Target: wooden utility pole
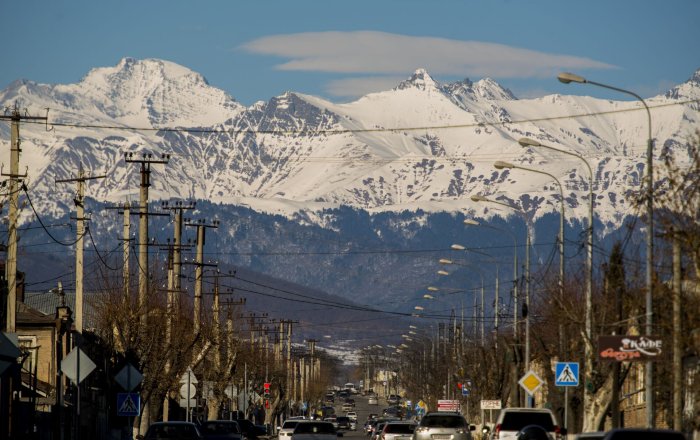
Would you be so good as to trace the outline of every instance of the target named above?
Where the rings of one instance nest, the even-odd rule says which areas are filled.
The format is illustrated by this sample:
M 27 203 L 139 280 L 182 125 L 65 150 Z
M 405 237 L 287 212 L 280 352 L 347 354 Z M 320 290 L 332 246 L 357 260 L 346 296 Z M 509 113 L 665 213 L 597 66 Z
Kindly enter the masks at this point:
M 89 180 L 101 179 L 106 177 L 106 175 L 94 176 L 86 176 L 81 166 L 78 177 L 69 179 L 58 179 L 54 181 L 57 183 L 64 183 L 77 182 L 77 196 L 73 199 L 76 207 L 76 231 L 77 237 L 76 244 L 76 268 L 75 311 L 75 326 L 78 333 L 82 334 L 84 326 L 83 321 L 83 298 L 84 246 L 84 237 L 86 233 L 84 222 L 89 219 L 85 218 L 84 211 L 84 202 L 85 182 Z
M 132 151 L 125 153 L 125 162 L 130 163 L 140 163 L 140 195 L 139 218 L 139 249 L 138 253 L 139 273 L 138 311 L 140 316 L 140 327 L 144 328 L 147 320 L 146 305 L 149 276 L 148 253 L 149 236 L 148 231 L 148 226 L 149 206 L 148 208 L 151 167 L 152 164 L 167 164 L 170 158 L 170 154 L 164 154 L 157 158 L 149 153 L 143 153 L 141 158 L 136 157 Z
M 10 174 L 1 173 L 1 175 L 9 178 L 9 202 L 7 259 L 5 269 L 5 277 L 8 287 L 7 312 L 5 330 L 9 333 L 14 333 L 16 329 L 17 297 L 16 275 L 17 271 L 17 224 L 18 214 L 19 184 L 27 174 L 19 174 L 19 161 L 21 150 L 21 143 L 19 135 L 20 122 L 24 120 L 37 121 L 42 120 L 47 122 L 47 117 L 41 117 L 25 115 L 21 115 L 18 107 L 16 104 L 10 115 L 0 115 L 0 120 L 11 120 Z

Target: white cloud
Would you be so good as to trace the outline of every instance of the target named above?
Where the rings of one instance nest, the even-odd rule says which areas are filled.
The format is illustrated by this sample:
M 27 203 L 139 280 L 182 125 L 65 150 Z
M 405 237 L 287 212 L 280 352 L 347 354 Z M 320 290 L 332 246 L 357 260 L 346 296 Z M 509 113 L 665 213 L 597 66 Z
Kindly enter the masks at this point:
M 372 31 L 356 31 L 352 32 L 316 32 L 268 36 L 251 41 L 241 46 L 244 50 L 254 53 L 281 57 L 290 59 L 276 66 L 279 70 L 309 71 L 339 73 L 404 75 L 420 67 L 424 67 L 433 74 L 502 78 L 521 78 L 550 77 L 562 70 L 611 69 L 617 66 L 587 58 L 568 55 L 552 54 L 494 43 L 411 36 Z
M 394 87 L 407 78 L 396 76 L 382 76 L 378 77 L 349 78 L 329 81 L 324 88 L 329 95 L 340 97 L 359 97 L 374 92 L 378 92 L 390 89 Z

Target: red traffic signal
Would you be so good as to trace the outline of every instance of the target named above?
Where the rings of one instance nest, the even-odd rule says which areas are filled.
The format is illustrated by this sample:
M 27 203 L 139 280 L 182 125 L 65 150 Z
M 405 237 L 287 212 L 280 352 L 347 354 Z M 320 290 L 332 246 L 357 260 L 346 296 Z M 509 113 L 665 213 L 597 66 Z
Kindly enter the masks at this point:
M 265 384 L 264 382 L 264 394 L 265 396 L 269 396 L 270 394 L 270 389 L 271 383 L 266 382 Z

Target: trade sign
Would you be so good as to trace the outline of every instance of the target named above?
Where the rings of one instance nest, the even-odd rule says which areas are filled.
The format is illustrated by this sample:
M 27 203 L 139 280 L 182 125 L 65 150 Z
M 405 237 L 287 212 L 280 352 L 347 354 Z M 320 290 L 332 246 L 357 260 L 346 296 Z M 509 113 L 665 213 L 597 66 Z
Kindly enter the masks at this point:
M 480 408 L 483 410 L 499 410 L 503 407 L 502 406 L 501 400 L 481 400 L 480 403 Z
M 599 336 L 598 341 L 598 351 L 600 360 L 605 361 L 615 361 L 619 362 L 626 361 L 650 361 L 659 359 L 662 353 L 663 342 L 661 338 L 654 336 L 619 336 L 614 335 L 610 336 Z
M 126 416 L 135 417 L 140 414 L 140 397 L 139 393 L 117 393 L 117 416 Z
M 579 385 L 579 364 L 574 362 L 557 362 L 555 365 L 555 386 L 570 386 L 575 387 Z
M 460 412 L 460 402 L 457 400 L 438 400 L 438 404 L 437 407 L 439 412 Z
M 530 395 L 533 396 L 536 391 L 543 385 L 543 381 L 534 371 L 528 371 L 519 381 L 520 386 Z

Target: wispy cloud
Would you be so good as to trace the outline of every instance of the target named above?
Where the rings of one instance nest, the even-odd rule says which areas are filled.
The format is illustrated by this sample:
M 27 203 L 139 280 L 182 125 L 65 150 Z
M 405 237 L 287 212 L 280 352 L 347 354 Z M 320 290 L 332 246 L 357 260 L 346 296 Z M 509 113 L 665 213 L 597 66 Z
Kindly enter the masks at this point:
M 530 78 L 549 77 L 562 70 L 605 69 L 617 68 L 613 65 L 584 57 L 548 53 L 488 42 L 455 40 L 441 38 L 410 36 L 372 31 L 355 31 L 351 32 L 315 32 L 267 36 L 245 43 L 241 48 L 252 53 L 276 56 L 289 59 L 275 67 L 282 70 L 327 72 L 334 73 L 404 75 L 420 67 L 424 67 L 433 74 L 459 75 L 500 78 Z

